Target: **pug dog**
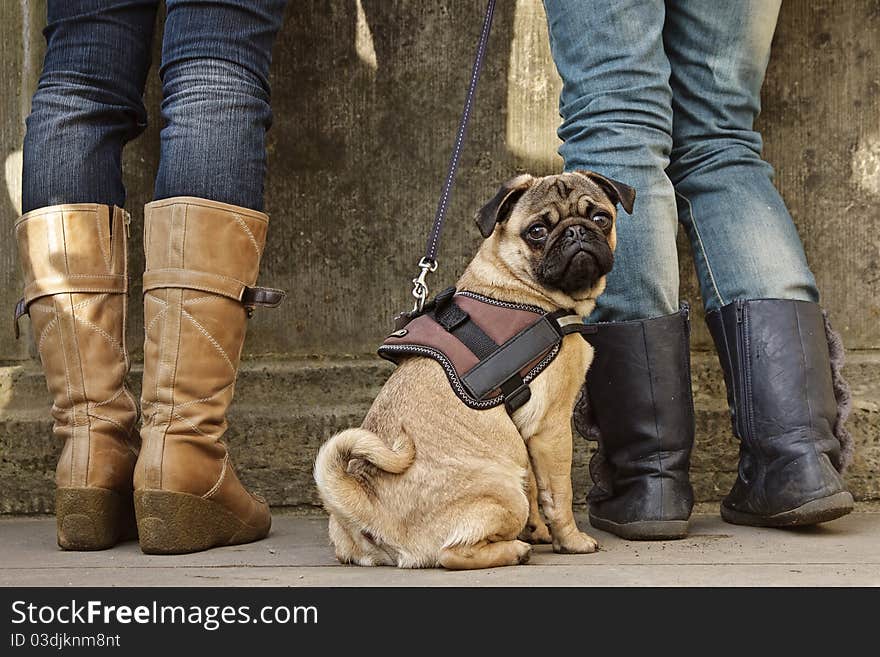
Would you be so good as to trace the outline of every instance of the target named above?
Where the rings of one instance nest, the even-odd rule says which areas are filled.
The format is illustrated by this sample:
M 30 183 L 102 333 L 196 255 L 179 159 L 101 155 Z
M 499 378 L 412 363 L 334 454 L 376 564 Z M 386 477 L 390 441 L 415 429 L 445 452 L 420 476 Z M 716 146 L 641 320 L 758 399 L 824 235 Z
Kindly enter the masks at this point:
M 363 565 L 395 565 L 402 568 L 443 567 L 450 569 L 478 569 L 526 563 L 533 542 L 552 542 L 554 552 L 584 554 L 596 551 L 597 541 L 579 530 L 573 517 L 571 474 L 572 450 L 571 413 L 594 352 L 580 334 L 565 335 L 557 358 L 531 382 L 531 399 L 509 416 L 502 405 L 483 411 L 467 407 L 453 392 L 441 365 L 431 358 L 409 357 L 391 374 L 359 428 L 345 430 L 329 439 L 320 449 L 313 470 L 318 489 L 329 516 L 329 534 L 339 562 Z M 614 261 L 616 205 L 631 213 L 636 192 L 631 187 L 587 170 L 540 177 L 521 175 L 507 182 L 475 216 L 485 240 L 457 283 L 457 290 L 469 290 L 495 299 L 537 306 L 548 311 L 566 308 L 586 317 L 593 309 Z

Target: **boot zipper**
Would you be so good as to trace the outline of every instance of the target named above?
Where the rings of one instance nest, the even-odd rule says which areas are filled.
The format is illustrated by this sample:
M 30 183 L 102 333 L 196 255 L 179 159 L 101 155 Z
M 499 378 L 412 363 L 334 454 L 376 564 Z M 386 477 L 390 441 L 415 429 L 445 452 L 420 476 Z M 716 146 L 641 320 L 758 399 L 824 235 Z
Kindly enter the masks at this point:
M 741 437 L 748 442 L 752 442 L 753 413 L 751 391 L 751 374 L 749 354 L 750 350 L 750 345 L 748 327 L 748 314 L 743 300 L 736 300 L 735 305 L 737 328 L 737 346 L 740 374 L 740 385 L 742 416 L 740 425 Z
M 122 212 L 126 235 L 126 237 L 130 239 L 131 235 L 130 231 L 131 217 L 129 212 L 123 210 Z
M 690 319 L 690 304 L 685 301 L 680 303 L 680 314 L 684 322 L 685 328 L 685 334 L 683 338 L 684 342 L 684 348 L 686 367 L 686 374 L 688 386 L 692 386 L 692 371 L 690 347 L 691 328 Z M 689 399 L 689 409 L 692 417 L 695 417 L 695 412 L 693 394 L 686 395 Z

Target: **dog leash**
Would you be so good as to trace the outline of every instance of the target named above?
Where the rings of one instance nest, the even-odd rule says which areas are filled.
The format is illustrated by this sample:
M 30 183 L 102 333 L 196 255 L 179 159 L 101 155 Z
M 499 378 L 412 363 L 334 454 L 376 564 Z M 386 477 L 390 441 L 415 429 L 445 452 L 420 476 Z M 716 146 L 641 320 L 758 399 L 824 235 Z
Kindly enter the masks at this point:
M 483 65 L 496 3 L 495 0 L 489 0 L 487 6 L 479 39 L 470 82 L 450 161 L 432 226 L 426 245 L 425 254 L 418 263 L 420 272 L 416 278 L 412 279 L 413 287 L 412 293 L 416 301 L 412 312 L 422 312 L 429 290 L 426 281 L 427 274 L 436 271 L 438 266 L 437 255 L 441 233 L 446 219 L 451 192 L 459 164 L 466 132 L 474 102 L 478 80 Z

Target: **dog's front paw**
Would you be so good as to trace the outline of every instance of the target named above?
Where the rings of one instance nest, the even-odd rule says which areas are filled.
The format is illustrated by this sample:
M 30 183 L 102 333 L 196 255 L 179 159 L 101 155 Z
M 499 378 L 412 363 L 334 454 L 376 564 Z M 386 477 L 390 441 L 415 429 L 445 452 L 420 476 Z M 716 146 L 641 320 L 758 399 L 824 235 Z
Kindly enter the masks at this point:
M 595 552 L 598 548 L 598 542 L 587 534 L 579 531 L 575 531 L 562 537 L 556 537 L 553 541 L 553 549 L 555 553 L 570 554 L 586 554 Z
M 517 560 L 517 564 L 520 565 L 528 563 L 531 553 L 531 545 L 522 541 L 518 540 L 514 541 Z
M 542 522 L 538 525 L 527 525 L 522 531 L 519 536 L 519 540 L 534 544 L 548 544 L 552 543 L 552 537 L 547 525 Z

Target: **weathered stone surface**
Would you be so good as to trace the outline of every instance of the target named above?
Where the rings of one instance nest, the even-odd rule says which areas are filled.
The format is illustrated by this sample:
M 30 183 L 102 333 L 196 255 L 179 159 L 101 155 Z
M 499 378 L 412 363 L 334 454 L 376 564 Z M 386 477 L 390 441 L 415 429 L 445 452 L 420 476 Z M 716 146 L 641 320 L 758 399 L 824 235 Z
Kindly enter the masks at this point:
M 21 286 L 17 256 L 12 239 L 12 224 L 18 213 L 16 205 L 20 197 L 21 143 L 24 131 L 23 118 L 24 97 L 20 90 L 28 82 L 31 60 L 27 55 L 30 38 L 27 16 L 23 15 L 21 3 L 5 2 L 0 4 L 0 65 L 0 160 L 3 183 L 0 187 L 0 221 L 3 227 L 3 237 L 0 241 L 0 308 L 12 308 L 20 293 Z M 15 343 L 10 332 L 2 331 L 0 335 L 0 359 L 18 359 L 27 357 L 27 347 L 24 342 Z
M 251 361 L 244 369 L 237 387 L 227 438 L 241 479 L 263 493 L 274 507 L 311 507 L 319 504 L 311 474 L 314 457 L 321 443 L 336 431 L 359 424 L 377 390 L 390 371 L 390 365 L 376 358 L 320 361 Z M 60 446 L 50 435 L 51 425 L 43 380 L 36 368 L 29 365 L 0 368 L 0 495 L 0 513 L 44 513 L 53 509 L 53 472 Z M 726 494 L 736 476 L 737 446 L 731 434 L 726 402 L 716 393 L 723 387 L 714 356 L 702 353 L 695 356 L 693 374 L 696 391 L 697 440 L 692 461 L 692 476 L 697 502 L 716 501 Z M 859 500 L 880 499 L 880 406 L 874 400 L 880 387 L 880 357 L 857 355 L 851 358 L 847 372 L 854 384 L 855 408 L 849 425 L 859 448 L 847 480 Z M 590 483 L 588 464 L 594 445 L 575 435 L 573 477 L 576 501 L 582 504 Z
M 286 307 L 255 317 L 247 347 L 249 354 L 367 354 L 381 338 L 393 313 L 408 304 L 408 284 L 430 223 L 467 82 L 484 0 L 420 2 L 408 0 L 300 0 L 291 3 L 275 54 L 272 72 L 275 124 L 269 135 L 268 209 L 273 219 L 262 275 L 263 281 L 292 291 Z M 880 12 L 876 2 L 841 3 L 821 1 L 784 4 L 764 92 L 764 110 L 759 123 L 765 137 L 767 158 L 778 168 L 778 183 L 796 220 L 826 303 L 851 349 L 880 348 L 877 208 L 880 203 L 880 81 L 879 77 Z M 500 4 L 440 258 L 442 267 L 434 282 L 436 290 L 452 282 L 478 244 L 478 234 L 470 219 L 475 208 L 515 171 L 548 172 L 558 168 L 556 96 L 560 85 L 546 42 L 546 27 L 540 0 L 519 0 Z M 0 152 L 7 162 L 6 185 L 14 192 L 1 194 L 0 215 L 8 227 L 15 218 L 16 157 L 44 46 L 39 31 L 45 18 L 43 0 L 2 4 Z M 134 299 L 139 293 L 141 207 L 150 197 L 158 156 L 160 89 L 154 72 L 145 95 L 152 125 L 126 152 L 125 175 L 134 219 L 132 261 Z M 0 241 L 0 305 L 8 308 L 18 294 L 17 269 L 11 241 Z M 681 245 L 683 297 L 699 301 L 687 246 Z M 25 344 L 0 331 L 0 360 L 26 357 Z M 135 306 L 128 340 L 136 356 L 141 350 L 140 309 Z M 699 318 L 695 320 L 695 344 L 702 349 L 711 344 Z

